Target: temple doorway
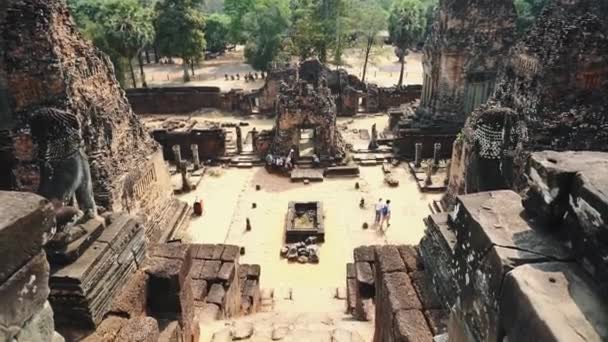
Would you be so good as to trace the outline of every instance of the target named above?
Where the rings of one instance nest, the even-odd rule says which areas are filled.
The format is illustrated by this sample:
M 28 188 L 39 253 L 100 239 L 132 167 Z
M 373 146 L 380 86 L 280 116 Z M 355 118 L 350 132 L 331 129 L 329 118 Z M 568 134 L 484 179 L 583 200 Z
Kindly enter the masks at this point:
M 315 130 L 312 128 L 299 128 L 300 137 L 299 142 L 299 155 L 302 157 L 311 156 L 314 154 L 315 148 L 314 144 L 315 138 Z

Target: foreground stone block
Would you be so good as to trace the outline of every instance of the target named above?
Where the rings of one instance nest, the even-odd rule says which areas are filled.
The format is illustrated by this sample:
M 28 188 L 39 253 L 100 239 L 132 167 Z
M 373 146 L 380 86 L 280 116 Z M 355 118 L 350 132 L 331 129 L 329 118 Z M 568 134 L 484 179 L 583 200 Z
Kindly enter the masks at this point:
M 117 337 L 117 341 L 144 342 L 157 342 L 159 338 L 159 330 L 158 323 L 153 317 L 139 317 L 128 320 Z
M 28 320 L 15 338 L 16 341 L 51 341 L 55 333 L 54 328 L 53 312 L 49 302 L 45 302 L 43 308 Z M 1 338 L 2 333 L 0 333 Z
M 465 319 L 475 338 L 484 341 L 493 341 L 498 337 L 499 306 L 502 282 L 506 273 L 521 265 L 553 260 L 568 260 L 570 257 L 566 250 L 549 235 L 533 228 L 530 222 L 526 220 L 520 197 L 512 191 L 495 191 L 458 197 L 456 207 L 452 214 L 452 221 L 457 233 L 457 240 L 454 257 L 454 269 Z
M 19 331 L 25 322 L 29 320 L 36 314 L 42 310 L 45 304 L 50 291 L 48 283 L 49 279 L 49 266 L 44 253 L 39 251 L 38 255 L 31 259 L 5 282 L 0 285 L 0 296 L 2 304 L 0 306 L 0 327 L 4 327 L 8 330 Z M 0 329 L 0 337 L 4 337 L 1 335 L 4 329 Z M 11 337 L 9 333 L 6 339 Z
M 387 273 L 401 271 L 406 271 L 405 264 L 396 246 L 384 245 L 386 246 L 381 246 L 375 249 L 375 266 L 383 273 Z
M 593 283 L 583 271 L 577 265 L 566 263 L 551 262 L 538 264 L 520 266 L 506 276 L 503 294 L 501 300 L 501 314 L 503 327 L 509 339 L 525 342 L 582 341 L 603 341 L 608 340 L 608 310 L 602 301 L 605 300 L 605 293 L 599 292 Z
M 432 341 L 433 337 L 422 313 L 418 310 L 400 310 L 395 314 L 394 331 L 394 337 L 393 341 L 402 342 L 415 342 Z
M 54 234 L 55 224 L 55 217 L 51 204 L 42 197 L 31 193 L 0 191 L 0 260 L 2 260 L 2 267 L 0 271 L 0 284 L 7 280 L 14 273 L 31 259 L 39 254 L 43 246 Z

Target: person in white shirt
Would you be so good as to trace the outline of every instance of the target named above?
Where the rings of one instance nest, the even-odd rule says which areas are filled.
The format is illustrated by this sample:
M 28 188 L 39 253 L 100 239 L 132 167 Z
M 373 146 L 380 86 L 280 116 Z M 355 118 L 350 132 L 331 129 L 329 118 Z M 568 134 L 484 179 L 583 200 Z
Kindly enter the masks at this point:
M 375 207 L 375 218 L 374 223 L 377 225 L 381 223 L 382 219 L 382 212 L 384 205 L 382 202 L 382 198 L 381 197 Z

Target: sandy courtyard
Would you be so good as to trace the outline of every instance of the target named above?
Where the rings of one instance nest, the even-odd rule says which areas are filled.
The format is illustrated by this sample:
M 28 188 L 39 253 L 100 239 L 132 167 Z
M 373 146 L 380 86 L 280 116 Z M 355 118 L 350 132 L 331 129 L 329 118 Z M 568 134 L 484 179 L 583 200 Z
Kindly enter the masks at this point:
M 205 212 L 202 217 L 193 219 L 188 234 L 190 242 L 205 243 L 224 243 L 240 245 L 246 247 L 246 253 L 241 259 L 241 263 L 256 263 L 262 266 L 262 287 L 337 287 L 345 285 L 345 264 L 352 260 L 352 252 L 355 247 L 362 245 L 393 243 L 417 244 L 423 235 L 424 227 L 422 219 L 429 214 L 428 203 L 439 195 L 427 195 L 419 193 L 415 183 L 402 165 L 392 171 L 402 183 L 398 188 L 391 188 L 383 183 L 383 174 L 380 167 L 361 168 L 361 177 L 357 179 L 327 179 L 323 182 L 306 185 L 299 183 L 291 183 L 289 179 L 266 173 L 264 168 L 244 169 L 222 169 L 219 177 L 207 176 L 197 191 L 180 197 L 191 204 L 197 197 L 204 200 Z M 302 265 L 281 260 L 278 252 L 283 244 L 285 215 L 289 201 L 318 201 L 323 201 L 325 213 L 326 241 L 320 248 L 320 263 L 316 265 Z M 393 202 L 391 225 L 385 235 L 372 228 L 365 230 L 361 228 L 364 222 L 373 223 L 373 205 L 380 198 L 389 199 Z M 360 209 L 358 203 L 361 198 L 365 199 L 368 208 Z M 245 231 L 247 217 L 251 220 L 252 232 Z M 358 190 L 354 189 L 356 181 L 362 187 Z M 261 185 L 261 191 L 256 191 L 255 185 Z M 257 203 L 257 208 L 252 208 L 253 203 Z

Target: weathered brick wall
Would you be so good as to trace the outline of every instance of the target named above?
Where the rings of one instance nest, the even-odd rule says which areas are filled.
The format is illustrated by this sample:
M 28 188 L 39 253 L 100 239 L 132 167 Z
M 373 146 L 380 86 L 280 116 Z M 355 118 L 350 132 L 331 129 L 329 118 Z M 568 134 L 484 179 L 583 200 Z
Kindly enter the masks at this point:
M 434 336 L 442 334 L 446 331 L 448 312 L 438 299 L 429 281 L 424 272 L 424 266 L 416 248 L 412 246 L 398 246 L 386 245 L 382 246 L 361 247 L 355 250 L 359 258 L 359 267 L 354 267 L 356 275 L 353 279 L 357 282 L 366 278 L 368 273 L 366 265 L 374 265 L 372 269 L 374 282 L 375 325 L 374 342 L 409 341 L 431 341 Z M 354 291 L 353 296 L 360 296 L 360 292 Z M 374 262 L 362 261 L 372 257 Z
M 115 195 L 123 175 L 137 168 L 157 148 L 132 110 L 114 75 L 113 67 L 108 58 L 80 36 L 64 2 L 59 0 L 9 0 L 5 2 L 7 9 L 7 19 L 0 28 L 3 41 L 4 60 L 0 60 L 0 70 L 6 73 L 6 83 L 9 93 L 10 110 L 16 125 L 12 132 L 14 149 L 23 150 L 23 153 L 14 153 L 18 163 L 12 169 L 18 181 L 17 189 L 36 189 L 35 146 L 31 144 L 28 122 L 31 111 L 44 106 L 51 106 L 77 114 L 81 122 L 86 151 L 90 159 L 96 197 L 99 204 L 109 209 L 121 209 L 120 198 Z
M 127 98 L 135 113 L 140 114 L 187 114 L 203 108 L 214 108 L 219 109 L 223 108 L 222 95 L 218 87 L 161 87 L 163 88 L 127 89 L 126 94 Z

